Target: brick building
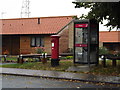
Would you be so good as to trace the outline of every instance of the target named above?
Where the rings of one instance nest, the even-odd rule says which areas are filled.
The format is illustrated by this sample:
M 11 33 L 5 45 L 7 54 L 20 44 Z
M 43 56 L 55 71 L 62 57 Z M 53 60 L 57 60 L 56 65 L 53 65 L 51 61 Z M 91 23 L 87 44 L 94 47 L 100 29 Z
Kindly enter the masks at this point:
M 73 24 L 74 16 L 58 16 L 54 17 L 44 17 L 30 18 L 26 18 L 8 19 L 1 19 L 0 22 L 2 27 L 0 29 L 1 32 L 0 33 L 2 36 L 2 54 L 6 54 L 5 53 L 13 55 L 20 54 L 26 54 L 35 53 L 35 47 L 40 47 L 40 46 L 44 47 L 46 52 L 50 54 L 51 52 L 51 40 L 50 36 L 53 35 L 60 35 L 60 43 L 59 47 L 60 49 L 60 53 L 63 53 L 68 52 L 68 51 L 73 49 L 73 29 L 74 31 Z M 108 48 L 111 51 L 120 51 L 120 31 L 110 31 L 112 32 L 104 31 L 100 31 L 99 36 L 99 38 L 100 46 L 104 46 Z
M 69 46 L 68 44 L 70 40 L 69 39 L 69 30 L 70 32 L 72 28 L 73 29 L 72 21 L 74 16 L 58 16 L 56 17 L 46 17 L 30 18 L 26 18 L 8 19 L 1 19 L 0 21 L 2 24 L 2 29 L 0 33 L 2 36 L 2 54 L 6 54 L 5 53 L 13 55 L 20 54 L 26 54 L 35 53 L 34 51 L 35 47 L 40 47 L 40 46 L 44 47 L 46 52 L 49 53 L 51 53 L 51 40 L 50 36 L 53 35 L 59 35 L 61 36 L 60 41 L 60 53 L 67 52 L 69 48 Z
M 100 46 L 104 46 L 110 50 L 112 52 L 116 51 L 120 52 L 120 31 L 109 31 L 111 32 L 105 31 L 100 31 L 99 36 L 99 38 Z

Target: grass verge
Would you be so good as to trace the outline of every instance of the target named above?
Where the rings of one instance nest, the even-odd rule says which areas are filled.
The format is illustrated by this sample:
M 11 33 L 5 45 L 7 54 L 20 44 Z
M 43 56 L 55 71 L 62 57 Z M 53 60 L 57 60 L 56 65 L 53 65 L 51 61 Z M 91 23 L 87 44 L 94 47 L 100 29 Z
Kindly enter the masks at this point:
M 42 62 L 30 62 L 22 64 L 11 64 L 1 65 L 0 67 L 13 68 L 30 69 L 35 70 L 49 70 L 62 71 L 66 71 L 66 69 L 67 69 L 71 66 L 76 65 L 76 66 L 81 64 L 73 64 L 73 61 L 71 60 L 61 60 L 60 63 L 60 65 L 56 67 L 51 67 L 51 63 L 49 60 L 46 64 L 42 64 Z M 91 71 L 87 72 L 75 72 L 78 73 L 85 73 L 97 75 L 111 75 L 109 76 L 113 75 L 116 76 L 120 76 L 120 61 L 117 61 L 117 66 L 115 67 L 112 66 L 110 61 L 107 61 L 107 67 L 105 68 L 101 65 L 101 61 L 100 64 L 100 65 L 96 67 L 92 67 Z
M 17 61 L 17 57 L 6 57 L 6 61 L 7 61 L 10 60 L 8 61 L 14 60 L 12 61 Z M 1 60 L 4 61 L 4 58 L 2 56 Z
M 16 68 L 27 69 L 40 70 L 52 70 L 61 71 L 65 71 L 68 67 L 73 65 L 72 61 L 70 60 L 66 60 L 68 61 L 60 61 L 60 65 L 56 67 L 51 67 L 51 63 L 49 60 L 46 64 L 42 64 L 42 62 L 30 62 L 22 64 L 11 64 L 1 65 L 0 67 L 12 68 Z

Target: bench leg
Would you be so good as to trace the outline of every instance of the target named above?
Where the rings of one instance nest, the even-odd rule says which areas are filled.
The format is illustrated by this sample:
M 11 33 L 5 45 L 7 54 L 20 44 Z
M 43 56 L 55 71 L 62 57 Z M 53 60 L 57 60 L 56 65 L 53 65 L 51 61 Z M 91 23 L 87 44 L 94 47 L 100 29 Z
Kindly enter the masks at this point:
M 6 62 L 6 57 L 4 57 L 4 62 Z
M 23 58 L 21 58 L 20 63 L 23 64 L 24 60 L 23 62 Z
M 23 64 L 24 60 L 23 62 L 23 57 L 19 57 L 18 59 L 18 63 Z
M 17 63 L 20 63 L 20 58 L 17 58 Z
M 115 66 L 116 66 L 116 60 L 114 58 L 112 61 L 112 65 Z
M 95 65 L 96 66 L 100 65 L 99 64 L 99 59 Z
M 0 61 L 2 62 L 2 57 L 0 57 Z
M 42 58 L 41 62 L 44 64 L 47 63 L 47 58 Z
M 6 58 L 4 56 L 4 62 L 6 62 Z
M 41 58 L 39 56 L 38 60 L 39 58 L 39 62 L 41 62 Z
M 103 58 L 103 63 L 102 61 L 103 67 L 106 67 L 106 58 Z

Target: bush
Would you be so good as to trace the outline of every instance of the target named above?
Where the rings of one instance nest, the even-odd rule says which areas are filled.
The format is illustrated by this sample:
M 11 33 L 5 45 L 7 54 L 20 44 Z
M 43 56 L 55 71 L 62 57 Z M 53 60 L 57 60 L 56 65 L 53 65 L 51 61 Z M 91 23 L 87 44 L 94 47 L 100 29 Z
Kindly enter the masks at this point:
M 60 57 L 61 60 L 66 60 L 68 58 L 64 57 Z
M 67 59 L 73 59 L 73 56 L 66 56 Z
M 120 52 L 116 55 L 120 56 Z
M 107 54 L 110 54 L 108 49 L 105 47 L 100 47 L 99 50 L 99 54 L 101 55 L 105 54 L 103 55 Z
M 73 53 L 73 48 L 68 48 L 68 53 Z
M 67 56 L 65 57 L 61 57 L 59 58 L 65 60 L 69 59 L 73 59 L 73 56 Z
M 35 50 L 36 48 L 36 53 L 39 54 L 45 53 L 44 52 L 44 47 L 36 47 Z
M 39 47 L 36 51 L 37 54 L 39 54 L 43 53 L 43 50 L 40 48 Z

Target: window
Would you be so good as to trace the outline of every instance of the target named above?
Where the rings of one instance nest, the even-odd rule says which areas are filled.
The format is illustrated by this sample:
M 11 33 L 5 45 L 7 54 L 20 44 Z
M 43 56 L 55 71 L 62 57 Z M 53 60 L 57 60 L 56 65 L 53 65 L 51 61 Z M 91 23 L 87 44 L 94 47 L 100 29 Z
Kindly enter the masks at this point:
M 35 46 L 35 37 L 32 37 L 31 40 L 31 46 Z
M 31 37 L 31 47 L 44 47 L 44 40 L 43 39 L 45 38 L 41 37 Z

